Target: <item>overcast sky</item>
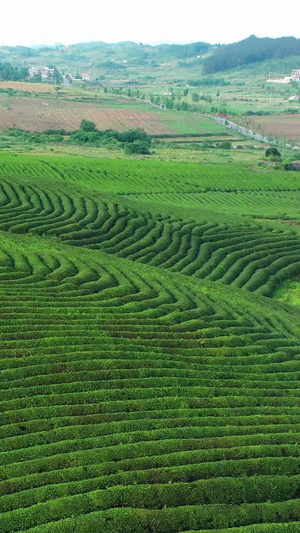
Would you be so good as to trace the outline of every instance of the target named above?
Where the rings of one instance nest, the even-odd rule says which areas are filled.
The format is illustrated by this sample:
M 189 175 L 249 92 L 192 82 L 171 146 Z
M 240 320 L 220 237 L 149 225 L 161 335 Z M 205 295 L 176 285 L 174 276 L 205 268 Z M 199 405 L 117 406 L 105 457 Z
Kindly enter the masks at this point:
M 0 45 L 20 45 L 53 44 L 57 43 L 70 44 L 81 42 L 100 41 L 109 42 L 130 41 L 154 44 L 166 42 L 176 43 L 202 41 L 212 43 L 226 43 L 235 42 L 254 34 L 259 37 L 267 36 L 271 37 L 292 36 L 300 38 L 300 27 L 299 22 L 300 8 L 299 0 L 291 0 L 277 5 L 273 0 L 254 0 L 247 2 L 240 0 L 191 0 L 184 2 L 177 2 L 173 0 L 152 0 L 148 1 L 132 0 L 51 0 L 47 2 L 42 0 L 11 0 L 1 2 Z

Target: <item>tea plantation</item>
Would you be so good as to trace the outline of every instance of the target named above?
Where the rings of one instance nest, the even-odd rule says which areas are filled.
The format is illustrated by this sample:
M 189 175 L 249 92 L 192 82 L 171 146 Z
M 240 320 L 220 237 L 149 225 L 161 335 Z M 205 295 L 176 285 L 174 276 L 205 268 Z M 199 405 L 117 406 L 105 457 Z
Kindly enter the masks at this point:
M 300 173 L 270 170 L 259 173 L 239 166 L 56 157 L 0 155 L 0 342 L 1 348 L 0 533 L 197 533 L 289 533 L 300 532 L 300 309 L 274 300 L 275 290 L 286 280 L 300 276 L 300 235 L 295 219 L 299 219 Z M 296 224 L 288 226 L 278 221 L 283 219 Z

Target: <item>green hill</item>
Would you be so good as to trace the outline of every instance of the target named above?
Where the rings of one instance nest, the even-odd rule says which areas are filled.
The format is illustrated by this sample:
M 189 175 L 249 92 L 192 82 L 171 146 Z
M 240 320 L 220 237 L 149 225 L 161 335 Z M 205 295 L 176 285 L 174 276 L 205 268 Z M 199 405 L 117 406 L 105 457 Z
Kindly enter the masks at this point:
M 74 44 L 70 46 L 58 45 L 50 47 L 33 48 L 23 47 L 10 47 L 4 46 L 0 47 L 0 74 L 3 79 L 24 79 L 16 76 L 13 71 L 7 73 L 7 62 L 15 66 L 31 68 L 32 66 L 41 67 L 54 64 L 61 72 L 65 70 L 75 75 L 83 71 L 90 71 L 93 79 L 97 77 L 111 77 L 131 75 L 139 75 L 145 78 L 150 75 L 156 76 L 155 72 L 166 69 L 166 63 L 171 65 L 173 69 L 177 67 L 178 62 L 185 61 L 189 62 L 194 61 L 197 67 L 201 66 L 201 58 L 212 49 L 212 45 L 202 42 L 193 43 L 185 45 L 163 45 L 151 46 L 146 44 L 129 42 L 111 44 L 99 42 Z M 22 70 L 19 75 L 24 75 Z M 11 77 L 2 77 L 7 75 Z
M 0 334 L 1 352 L 0 529 L 1 533 L 122 532 L 180 533 L 184 531 L 258 533 L 299 531 L 299 451 L 300 427 L 299 396 L 300 310 L 272 299 L 275 289 L 285 280 L 300 274 L 300 242 L 297 227 L 289 229 L 276 223 L 283 208 L 291 219 L 299 212 L 295 201 L 300 193 L 300 173 L 273 171 L 256 172 L 228 165 L 217 165 L 56 157 L 0 155 L 0 295 L 1 299 Z
M 213 54 L 204 61 L 203 74 L 211 74 L 221 71 L 225 71 L 255 63 L 276 59 L 282 59 L 291 56 L 300 56 L 300 40 L 293 37 L 285 37 L 273 39 L 267 37 L 261 38 L 251 35 L 250 37 L 242 41 L 218 48 Z
M 90 79 L 101 83 L 113 80 L 124 83 L 124 78 L 132 84 L 144 85 L 155 80 L 169 84 L 173 82 L 185 85 L 186 81 L 206 81 L 206 75 L 211 75 L 220 71 L 229 72 L 237 68 L 241 69 L 257 64 L 262 68 L 266 65 L 265 74 L 269 72 L 269 62 L 279 62 L 279 73 L 281 61 L 284 65 L 288 59 L 293 57 L 295 61 L 291 68 L 297 68 L 300 56 L 300 40 L 294 37 L 268 38 L 260 38 L 252 35 L 246 39 L 227 45 L 219 45 L 206 43 L 201 41 L 184 45 L 170 44 L 164 44 L 153 46 L 147 44 L 130 42 L 112 44 L 101 42 L 80 43 L 68 46 L 61 45 L 36 47 L 32 48 L 20 46 L 14 47 L 0 46 L 0 79 L 21 80 L 26 76 L 28 68 L 33 67 L 55 66 L 61 73 L 79 75 L 82 71 L 90 73 Z M 216 80 L 216 85 L 222 85 L 224 80 Z

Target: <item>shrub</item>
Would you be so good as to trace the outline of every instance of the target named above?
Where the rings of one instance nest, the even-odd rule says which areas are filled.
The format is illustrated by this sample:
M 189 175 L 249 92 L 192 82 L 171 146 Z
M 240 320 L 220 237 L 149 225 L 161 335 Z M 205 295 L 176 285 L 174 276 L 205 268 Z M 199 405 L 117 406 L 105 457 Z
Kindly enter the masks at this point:
M 265 152 L 265 157 L 269 158 L 271 156 L 273 161 L 273 157 L 281 157 L 281 155 L 277 148 L 273 146 L 271 147 L 269 147 Z
M 96 125 L 94 122 L 83 119 L 81 122 L 80 126 L 80 130 L 87 132 L 95 132 L 96 130 Z
M 135 141 L 143 141 L 149 143 L 151 142 L 151 137 L 147 134 L 143 128 L 135 128 L 137 129 L 133 129 L 120 133 L 116 132 L 117 134 L 118 140 L 121 142 L 129 143 L 133 143 Z
M 224 141 L 220 143 L 219 144 L 219 148 L 222 149 L 231 149 L 232 145 L 230 141 Z
M 125 147 L 125 151 L 129 154 L 142 154 L 149 155 L 150 153 L 149 149 L 150 145 L 145 141 L 135 141 L 130 143 L 126 143 Z

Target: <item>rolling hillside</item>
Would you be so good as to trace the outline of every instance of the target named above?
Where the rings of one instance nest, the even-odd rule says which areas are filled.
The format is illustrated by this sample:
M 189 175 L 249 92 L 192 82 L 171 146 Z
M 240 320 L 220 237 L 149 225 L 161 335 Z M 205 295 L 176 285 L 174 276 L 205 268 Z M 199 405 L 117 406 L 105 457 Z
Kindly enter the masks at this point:
M 82 533 L 86 532 L 169 533 L 197 532 L 242 533 L 298 532 L 300 521 L 300 403 L 299 390 L 300 360 L 300 310 L 272 298 L 277 287 L 300 273 L 300 243 L 298 227 L 279 224 L 284 209 L 286 219 L 299 219 L 300 173 L 267 170 L 259 174 L 237 166 L 33 156 L 0 154 L 0 291 L 1 299 L 0 334 L 1 352 L 0 531 L 4 533 Z
M 0 46 L 0 69 L 9 63 L 20 68 L 41 67 L 54 64 L 61 72 L 66 70 L 74 75 L 79 74 L 82 69 L 91 73 L 91 79 L 122 78 L 133 76 L 142 79 L 146 82 L 148 77 L 163 78 L 177 70 L 181 78 L 186 78 L 192 72 L 197 72 L 201 75 L 213 74 L 220 71 L 222 72 L 249 65 L 258 64 L 300 56 L 300 40 L 292 37 L 271 38 L 267 37 L 261 38 L 252 35 L 245 39 L 228 45 L 212 44 L 200 41 L 188 44 L 164 44 L 153 46 L 147 44 L 130 42 L 110 43 L 99 42 L 81 43 L 66 46 L 62 44 L 30 48 L 22 46 Z M 3 79 L 18 79 L 12 77 Z

